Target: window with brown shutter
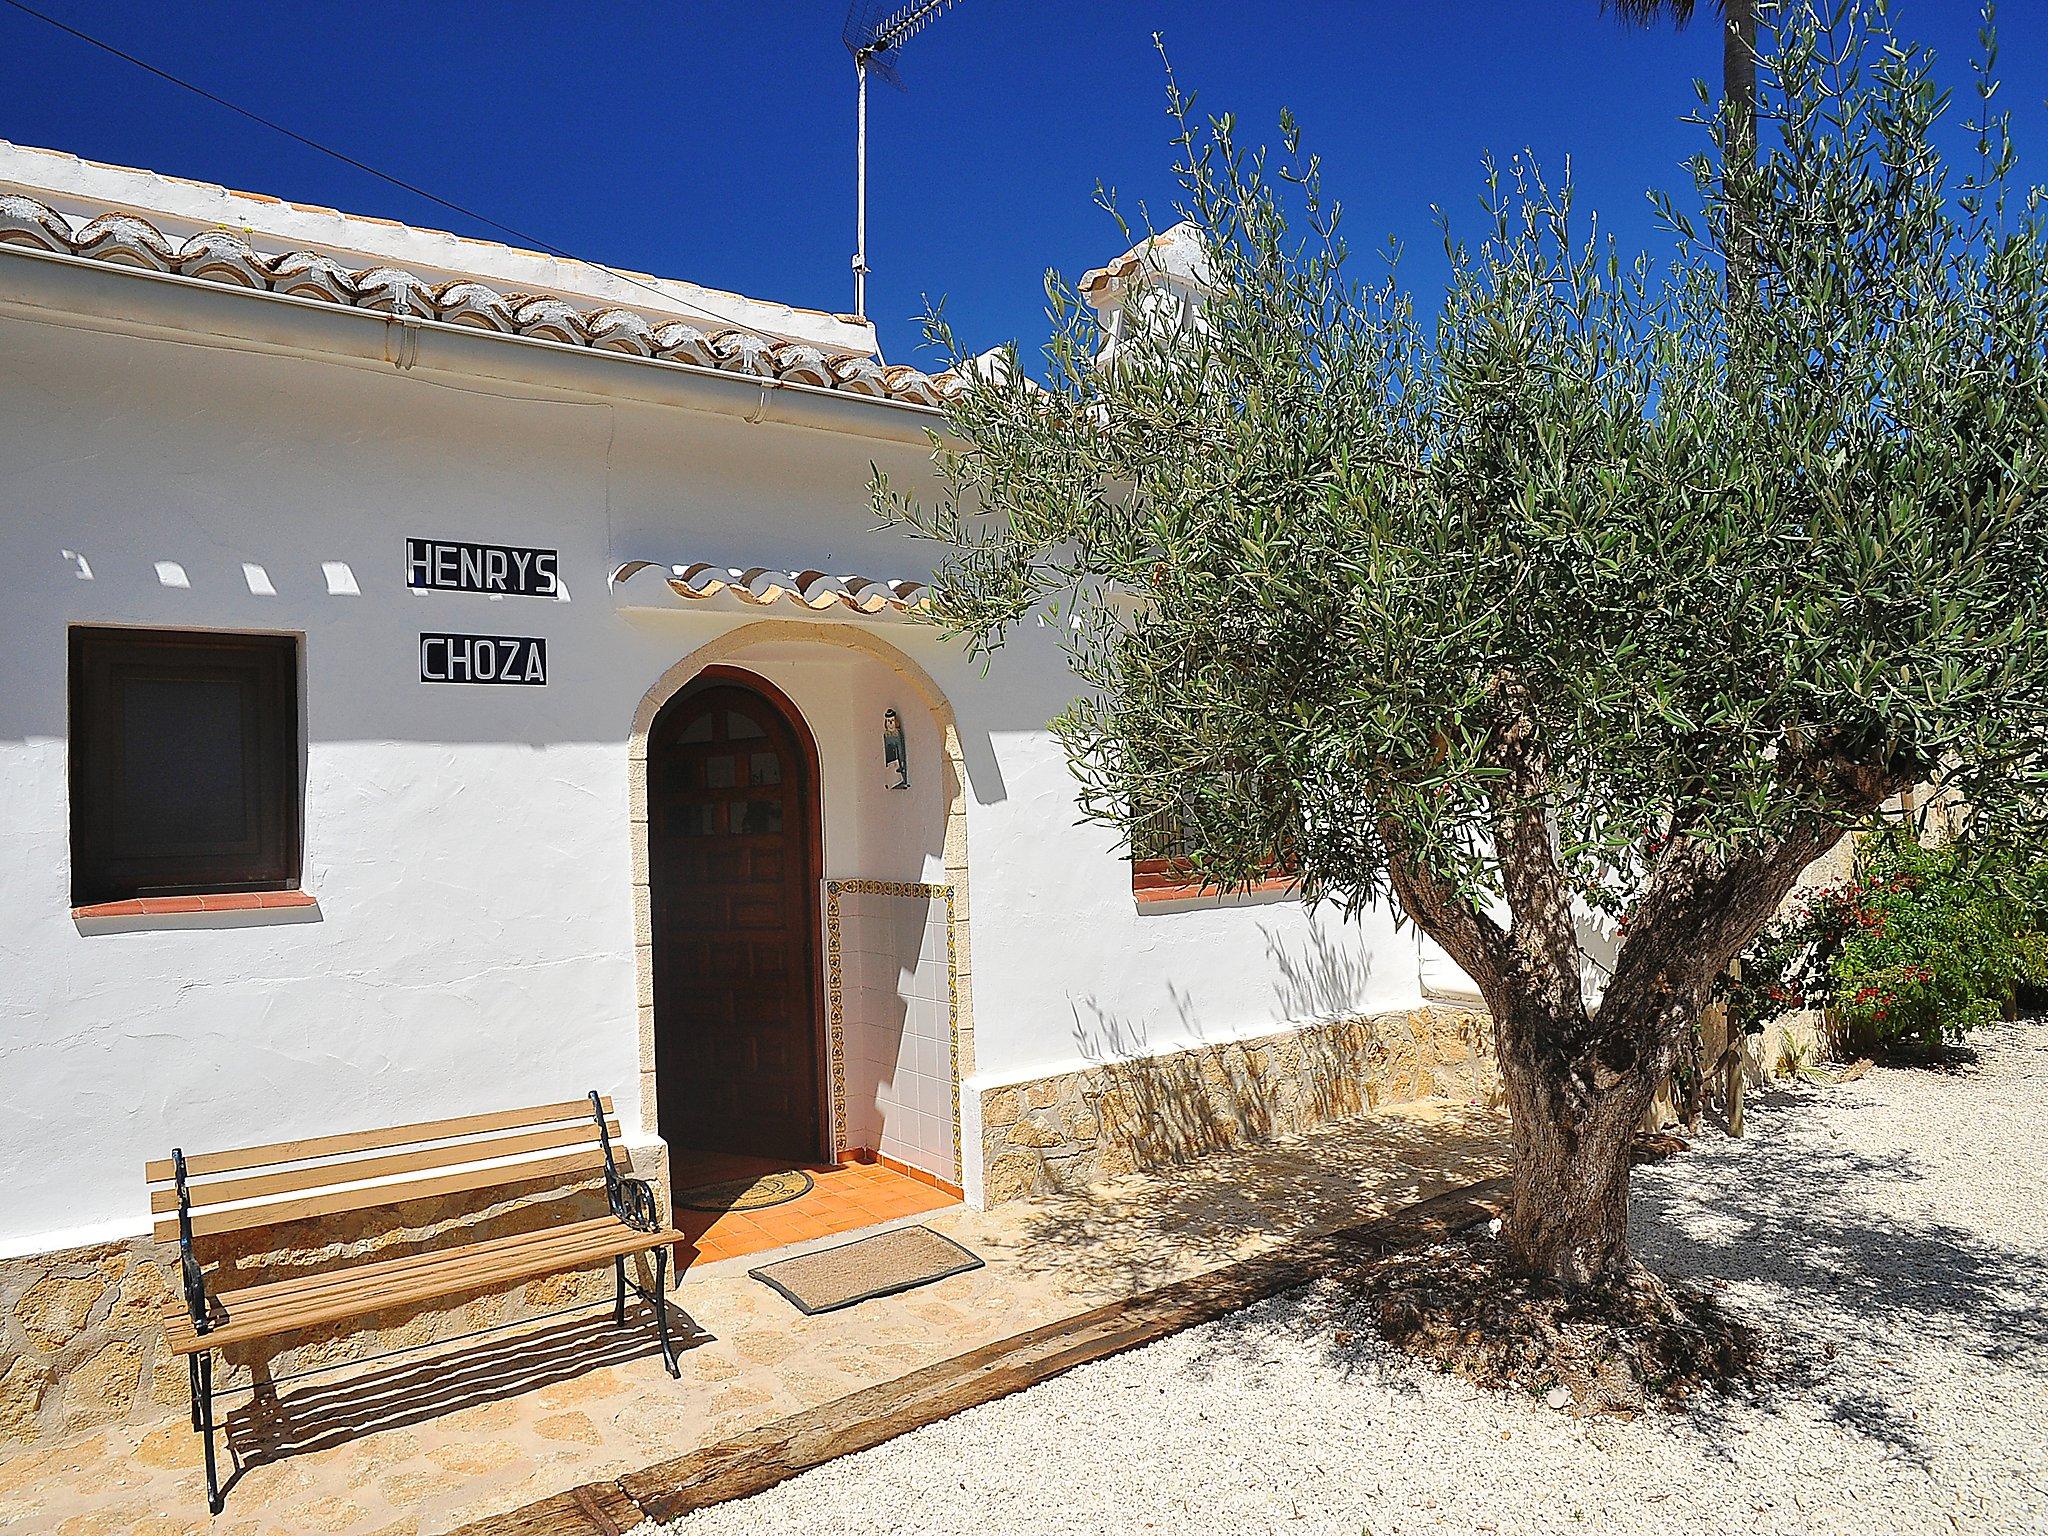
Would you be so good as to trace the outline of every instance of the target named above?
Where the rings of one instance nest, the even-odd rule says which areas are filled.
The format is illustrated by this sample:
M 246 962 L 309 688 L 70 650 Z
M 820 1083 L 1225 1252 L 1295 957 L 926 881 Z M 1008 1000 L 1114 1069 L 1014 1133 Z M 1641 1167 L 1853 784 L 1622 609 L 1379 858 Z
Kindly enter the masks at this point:
M 297 640 L 288 636 L 76 627 L 70 633 L 70 776 L 73 903 L 80 906 L 143 897 L 288 890 L 299 882 L 301 833 Z

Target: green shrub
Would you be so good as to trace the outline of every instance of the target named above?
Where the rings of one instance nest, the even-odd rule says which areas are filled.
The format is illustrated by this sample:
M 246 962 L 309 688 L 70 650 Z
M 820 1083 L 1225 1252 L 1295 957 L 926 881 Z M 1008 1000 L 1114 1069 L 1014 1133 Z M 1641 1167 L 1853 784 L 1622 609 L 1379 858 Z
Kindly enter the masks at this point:
M 1961 843 L 1927 847 L 1900 832 L 1871 839 L 1860 851 L 1858 876 L 1845 884 L 1808 891 L 1765 929 L 1744 956 L 1740 981 L 1723 980 L 1730 1010 L 1743 1027 L 1754 1032 L 1785 1012 L 1801 1009 L 1830 1010 L 1848 1047 L 1867 1052 L 1930 1051 L 1993 1019 L 2022 995 L 2048 991 L 2048 859 L 2020 868 L 2008 861 L 1978 858 Z

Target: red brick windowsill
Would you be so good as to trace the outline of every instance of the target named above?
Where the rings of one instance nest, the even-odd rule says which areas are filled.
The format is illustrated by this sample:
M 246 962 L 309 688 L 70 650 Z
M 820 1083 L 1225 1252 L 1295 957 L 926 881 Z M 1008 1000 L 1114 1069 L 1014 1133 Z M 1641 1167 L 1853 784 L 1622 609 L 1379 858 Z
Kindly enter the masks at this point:
M 128 899 L 73 907 L 70 912 L 74 919 L 84 919 L 231 912 L 314 907 L 315 898 L 303 891 L 244 892 Z
M 1296 884 L 1292 877 L 1280 874 L 1226 892 L 1193 877 L 1194 871 L 1181 861 L 1160 859 L 1134 860 L 1132 881 L 1134 898 L 1139 904 L 1160 903 L 1291 891 Z

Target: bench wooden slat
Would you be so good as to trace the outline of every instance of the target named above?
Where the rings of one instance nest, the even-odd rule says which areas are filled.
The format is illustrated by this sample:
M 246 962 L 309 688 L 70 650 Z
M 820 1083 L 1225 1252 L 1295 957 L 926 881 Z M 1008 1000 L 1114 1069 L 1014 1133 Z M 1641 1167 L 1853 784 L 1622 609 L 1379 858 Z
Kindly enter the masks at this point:
M 194 1332 L 189 1316 L 178 1310 L 166 1313 L 166 1333 L 174 1352 L 187 1354 L 341 1320 L 393 1306 L 407 1305 L 486 1286 L 508 1284 L 679 1242 L 680 1235 L 672 1231 L 645 1233 L 611 1220 L 609 1233 L 593 1233 L 572 1252 L 554 1246 L 520 1245 L 514 1239 L 474 1246 L 479 1250 L 496 1250 L 478 1256 L 474 1262 L 452 1263 L 395 1277 L 382 1273 L 383 1265 L 362 1266 L 350 1273 L 359 1283 L 306 1296 L 303 1305 L 292 1306 L 283 1295 L 249 1317 L 237 1317 L 231 1295 L 221 1298 L 227 1320 L 204 1335 Z M 448 1250 L 442 1257 L 469 1259 L 469 1250 Z
M 316 1294 L 329 1287 L 344 1288 L 356 1283 L 356 1278 L 366 1267 L 396 1277 L 450 1263 L 474 1252 L 514 1246 L 561 1247 L 571 1250 L 595 1233 L 612 1232 L 620 1223 L 610 1214 L 552 1228 L 509 1234 L 466 1245 L 409 1253 L 393 1258 L 372 1260 L 350 1268 L 330 1268 L 303 1272 L 249 1286 L 218 1292 L 216 1299 L 238 1314 L 269 1306 L 280 1296 Z M 183 1302 L 171 1302 L 169 1310 L 184 1314 Z
M 344 1160 L 233 1179 L 187 1182 L 190 1205 L 196 1211 L 207 1206 L 407 1174 L 597 1141 L 596 1120 L 587 1118 L 579 1124 L 522 1133 L 486 1137 L 370 1157 Z M 151 1191 L 151 1211 L 158 1214 L 178 1209 L 175 1187 Z M 607 1121 L 606 1130 L 616 1140 L 621 1134 L 617 1121 Z M 391 1197 L 394 1202 L 404 1197 L 395 1186 Z
M 360 1316 L 446 1296 L 506 1289 L 508 1281 L 584 1268 L 616 1253 L 634 1251 L 647 1245 L 638 1240 L 643 1236 L 615 1222 L 606 1233 L 589 1235 L 577 1248 L 522 1249 L 490 1261 L 419 1269 L 372 1287 L 360 1284 L 326 1288 L 300 1296 L 283 1296 L 260 1308 L 230 1307 L 215 1312 L 216 1321 L 231 1323 L 250 1333 L 288 1331 L 307 1325 L 304 1319 L 317 1312 L 325 1322 L 330 1308 L 340 1308 L 332 1316 Z
M 342 1154 L 378 1150 L 495 1131 L 520 1129 L 591 1116 L 588 1098 L 547 1105 L 485 1113 L 441 1120 L 190 1155 L 186 1160 L 188 1179 L 210 1174 L 230 1172 Z M 175 1164 L 169 1158 L 148 1161 L 146 1179 L 153 1183 L 175 1179 Z M 609 1116 L 614 1108 L 609 1096 L 601 1097 L 602 1111 Z
M 193 1214 L 190 1227 L 195 1237 L 245 1230 L 316 1217 L 389 1206 L 410 1201 L 600 1169 L 606 1165 L 601 1147 L 593 1146 L 555 1158 L 540 1158 L 430 1177 L 247 1206 L 209 1209 Z M 158 1241 L 176 1241 L 180 1231 L 175 1216 L 157 1220 L 154 1233 Z
M 408 1294 L 423 1284 L 459 1289 L 467 1285 L 488 1286 L 498 1278 L 509 1259 L 524 1262 L 552 1261 L 564 1269 L 578 1267 L 585 1253 L 634 1237 L 633 1231 L 613 1217 L 582 1225 L 572 1241 L 550 1233 L 533 1233 L 435 1252 L 433 1264 L 386 1261 L 252 1288 L 244 1292 L 224 1292 L 213 1299 L 226 1318 L 247 1322 L 300 1315 L 307 1307 L 347 1295 L 368 1311 L 384 1307 L 389 1296 Z

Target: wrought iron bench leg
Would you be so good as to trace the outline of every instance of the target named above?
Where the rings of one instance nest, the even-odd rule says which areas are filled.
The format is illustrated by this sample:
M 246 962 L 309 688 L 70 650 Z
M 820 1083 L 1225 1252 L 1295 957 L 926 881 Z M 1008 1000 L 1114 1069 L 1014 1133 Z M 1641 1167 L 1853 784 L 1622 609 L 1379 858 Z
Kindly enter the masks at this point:
M 654 1250 L 655 1284 L 652 1300 L 655 1308 L 659 1336 L 666 1367 L 672 1378 L 680 1378 L 680 1370 L 670 1336 L 666 1305 L 666 1279 L 669 1254 L 666 1245 Z
M 615 1258 L 615 1268 L 616 1284 L 614 1318 L 616 1326 L 623 1326 L 625 1322 L 625 1307 L 627 1283 L 624 1255 Z
M 204 1437 L 204 1459 L 209 1512 L 218 1515 L 225 1501 L 219 1489 L 211 1398 L 212 1380 L 212 1366 L 210 1352 L 201 1350 L 189 1358 L 193 1361 L 192 1375 L 194 1422 Z

